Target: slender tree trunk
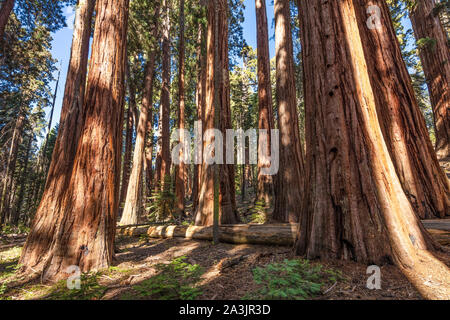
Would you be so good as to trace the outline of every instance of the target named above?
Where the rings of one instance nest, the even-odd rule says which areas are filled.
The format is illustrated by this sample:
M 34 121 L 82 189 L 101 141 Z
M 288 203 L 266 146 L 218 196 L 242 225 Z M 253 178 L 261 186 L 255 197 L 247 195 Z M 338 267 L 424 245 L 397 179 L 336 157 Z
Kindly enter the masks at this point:
M 333 258 L 378 264 L 394 261 L 397 265 L 424 297 L 437 299 L 450 298 L 450 273 L 448 268 L 428 251 L 437 247 L 418 219 L 402 188 L 384 140 L 377 113 L 375 91 L 371 84 L 372 73 L 367 65 L 361 34 L 370 31 L 365 24 L 358 23 L 358 15 L 362 11 L 360 0 L 334 0 L 326 2 L 318 2 L 314 0 L 305 0 L 300 2 L 303 24 L 306 119 L 307 163 L 307 184 L 305 200 L 301 216 L 299 241 L 296 246 L 298 254 L 305 254 L 307 258 Z
M 278 116 L 278 127 L 280 131 L 280 165 L 277 177 L 277 187 L 275 191 L 275 205 L 273 215 L 273 219 L 285 222 L 298 222 L 299 206 L 302 202 L 302 196 L 304 192 L 304 172 L 303 155 L 301 143 L 299 135 L 299 128 L 296 101 L 292 37 L 290 23 L 290 9 L 288 0 L 275 0 L 274 4 L 275 10 L 275 35 L 277 67 L 276 66 L 277 88 Z
M 185 3 L 184 0 L 180 0 L 180 31 L 179 38 L 180 36 L 179 45 L 179 90 L 178 125 L 180 132 L 179 140 L 184 143 L 185 115 L 185 42 L 184 31 L 185 33 L 184 8 Z M 176 167 L 175 187 L 176 201 L 176 209 L 179 215 L 184 215 L 185 211 L 184 201 L 185 197 L 185 170 L 186 172 L 185 164 L 183 160 L 184 154 L 187 150 L 180 150 L 179 157 L 179 163 Z
M 198 78 L 196 99 L 197 111 L 197 120 L 201 123 L 203 128 L 205 127 L 205 116 L 204 118 L 205 102 L 206 78 L 206 56 L 205 52 L 206 48 L 206 40 L 205 33 L 203 25 L 199 25 L 198 34 L 198 47 L 197 51 L 199 71 L 198 74 Z M 194 173 L 193 200 L 193 204 L 194 212 L 197 208 L 199 199 L 200 185 L 202 165 L 198 164 L 195 164 Z M 199 151 L 199 157 L 202 158 L 203 153 L 203 149 Z M 203 139 L 203 134 L 200 138 Z
M 450 56 L 450 52 L 446 33 L 439 18 L 438 14 L 433 13 L 433 9 L 436 5 L 436 0 L 417 0 L 415 6 L 411 9 L 410 16 L 415 36 L 417 40 L 424 39 L 428 39 L 428 43 L 426 43 L 419 49 L 419 53 L 428 86 L 434 116 L 436 143 L 436 152 L 439 158 L 443 158 L 450 157 Z
M 274 189 L 273 182 L 273 176 L 262 174 L 261 169 L 265 167 L 271 167 L 267 157 L 270 157 L 271 151 L 271 131 L 274 127 L 272 99 L 270 72 L 270 62 L 267 14 L 265 0 L 255 0 L 256 16 L 257 38 L 258 80 L 258 99 L 259 105 L 258 124 L 259 130 L 267 130 L 267 136 L 259 135 L 258 152 L 258 172 L 257 201 L 263 201 L 267 204 L 271 203 L 273 196 Z M 264 151 L 264 144 L 266 147 Z
M 149 55 L 147 64 L 145 70 L 145 83 L 143 100 L 137 128 L 137 134 L 134 152 L 133 155 L 133 164 L 127 192 L 123 214 L 119 225 L 129 225 L 138 224 L 142 206 L 142 198 L 143 174 L 145 151 L 145 147 L 147 132 L 147 127 L 149 116 L 151 117 L 152 102 L 153 96 L 153 84 L 156 53 L 154 49 Z M 158 33 L 158 27 L 159 5 L 155 11 L 155 23 L 153 32 L 153 36 L 156 37 Z
M 78 109 L 86 116 L 81 129 L 72 166 L 64 168 L 72 173 L 69 181 L 60 181 L 66 184 L 66 191 L 60 198 L 56 193 L 51 200 L 58 196 L 57 207 L 49 210 L 36 219 L 24 249 L 21 259 L 25 271 L 37 270 L 43 272 L 43 279 L 55 280 L 66 277 L 67 268 L 72 265 L 79 266 L 81 273 L 108 267 L 112 261 L 116 219 L 119 201 L 120 163 L 121 154 L 126 53 L 126 39 L 128 16 L 128 0 L 97 0 L 96 21 L 87 86 L 83 107 Z M 79 73 L 86 65 L 77 62 L 85 55 L 81 49 L 78 56 L 72 53 L 71 67 L 68 71 L 75 77 L 67 79 L 79 79 Z M 72 120 L 72 116 L 65 115 L 64 121 Z M 74 86 L 72 90 L 79 92 L 81 86 Z M 76 35 L 85 28 L 76 27 Z M 83 41 L 84 45 L 89 39 L 88 34 Z M 74 36 L 74 48 L 78 46 Z M 42 225 L 53 224 L 54 228 Z M 57 162 L 58 166 L 67 162 Z M 65 123 L 67 129 L 72 128 Z M 72 70 L 75 65 L 80 66 Z
M 220 128 L 224 136 L 225 134 L 224 126 L 228 126 L 229 101 L 228 54 L 228 22 L 227 18 L 228 13 L 227 2 L 224 0 L 217 0 L 208 2 L 208 20 L 207 37 L 206 68 L 207 72 L 206 81 L 206 97 L 204 115 L 205 123 L 203 128 L 204 132 L 209 129 L 213 129 L 215 124 L 215 108 L 219 108 L 222 119 L 220 119 Z M 214 168 L 217 164 L 208 164 L 203 161 L 201 172 L 201 177 L 199 199 L 195 220 L 196 225 L 203 225 L 208 226 L 213 225 L 214 217 L 214 195 L 215 193 Z M 230 174 L 228 165 L 219 165 L 218 177 L 219 191 L 219 220 L 221 224 L 232 224 L 239 221 L 238 215 L 234 209 Z M 214 137 L 211 136 L 204 140 L 203 150 L 207 151 L 206 146 L 214 146 Z M 216 5 L 220 19 L 216 20 Z M 215 24 L 219 33 L 215 36 Z
M 153 178 L 153 170 L 152 166 L 153 160 L 153 121 L 152 106 L 151 106 L 148 117 L 147 124 L 146 144 L 145 151 L 145 162 L 144 169 L 146 176 L 146 194 L 145 194 L 147 198 L 151 196 L 153 186 L 152 182 Z
M 129 98 L 128 108 L 125 119 L 126 123 L 125 151 L 122 169 L 122 178 L 120 196 L 120 204 L 124 203 L 127 193 L 128 185 L 130 176 L 131 160 L 133 144 L 133 136 L 134 122 L 133 111 L 136 107 L 136 97 L 135 86 L 132 80 L 129 68 L 129 63 L 127 63 L 126 73 L 128 86 Z
M 161 147 L 158 156 L 160 159 L 158 177 L 159 175 L 159 181 L 163 186 L 165 179 L 170 176 L 171 161 L 170 146 L 170 85 L 171 63 L 170 31 L 170 5 L 169 0 L 164 0 L 163 5 L 164 11 L 163 34 L 163 39 L 162 50 L 163 54 L 162 65 L 162 80 L 160 113 L 161 117 L 159 121 L 161 126 L 160 131 Z
M 6 26 L 15 4 L 15 0 L 5 0 L 2 5 L 0 9 L 0 41 L 4 40 L 3 39 Z
M 15 207 L 13 212 L 11 216 L 11 223 L 14 225 L 18 225 L 19 220 L 22 206 L 25 192 L 26 186 L 28 179 L 28 166 L 31 149 L 32 144 L 33 140 L 33 136 L 31 134 L 28 138 L 28 141 L 26 149 L 26 153 L 24 162 L 22 172 L 20 176 L 19 183 L 20 188 Z
M 13 182 L 16 166 L 18 152 L 22 137 L 24 124 L 25 124 L 25 117 L 22 110 L 16 121 L 14 128 L 10 146 L 7 160 L 5 173 L 3 181 L 3 187 L 1 195 L 0 204 L 0 226 L 7 221 L 11 212 L 11 201 L 10 203 Z

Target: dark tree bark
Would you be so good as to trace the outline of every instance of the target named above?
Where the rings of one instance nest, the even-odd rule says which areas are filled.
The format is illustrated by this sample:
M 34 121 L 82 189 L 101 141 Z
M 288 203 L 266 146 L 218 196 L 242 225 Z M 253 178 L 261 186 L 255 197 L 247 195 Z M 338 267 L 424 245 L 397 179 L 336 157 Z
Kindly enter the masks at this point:
M 208 19 L 206 65 L 207 74 L 206 79 L 206 96 L 204 116 L 205 120 L 204 131 L 214 128 L 215 121 L 215 108 L 218 108 L 221 116 L 220 123 L 220 129 L 225 137 L 225 128 L 230 125 L 228 119 L 230 110 L 229 101 L 228 54 L 228 11 L 227 2 L 224 0 L 217 0 L 208 2 Z M 213 225 L 214 215 L 214 175 L 214 166 L 217 164 L 208 164 L 203 161 L 201 172 L 201 177 L 199 199 L 195 220 L 196 225 L 201 225 L 208 226 Z M 219 182 L 219 222 L 222 224 L 232 224 L 239 221 L 233 202 L 234 179 L 231 187 L 231 175 L 228 165 L 219 165 L 218 184 Z M 214 145 L 214 138 L 210 137 L 204 142 L 203 149 L 209 145 Z M 219 10 L 217 14 L 220 19 L 215 19 L 216 15 L 215 10 Z M 215 37 L 215 26 L 217 31 L 217 40 Z M 226 142 L 223 143 L 225 148 Z
M 437 246 L 421 224 L 402 188 L 382 133 L 376 106 L 378 93 L 371 84 L 372 73 L 368 66 L 364 51 L 363 33 L 371 32 L 357 16 L 362 12 L 360 0 L 335 0 L 324 2 L 305 0 L 300 2 L 303 24 L 303 54 L 305 90 L 307 158 L 307 185 L 304 205 L 302 209 L 299 240 L 296 246 L 297 252 L 311 259 L 315 258 L 353 260 L 365 263 L 382 264 L 393 260 L 424 297 L 438 299 L 449 299 L 450 287 L 450 273 L 447 267 L 429 252 Z
M 11 221 L 10 223 L 14 225 L 18 225 L 19 220 L 24 198 L 26 186 L 29 179 L 28 172 L 28 167 L 30 154 L 33 140 L 33 136 L 29 135 L 27 145 L 25 159 L 23 165 L 22 171 L 20 176 L 19 183 L 20 188 L 19 193 L 17 197 L 17 201 L 14 207 L 13 211 L 11 215 Z
M 11 211 L 11 201 L 12 197 L 11 195 L 14 189 L 12 188 L 16 165 L 19 146 L 22 140 L 23 128 L 25 124 L 25 117 L 23 109 L 18 116 L 17 120 L 16 120 L 12 136 L 7 159 L 6 168 L 3 180 L 1 197 L 0 202 L 0 225 L 3 225 L 9 218 Z
M 78 98 L 70 104 L 65 103 L 67 112 L 74 106 L 84 115 L 84 122 L 80 129 L 76 126 L 71 126 L 66 122 L 74 120 L 72 113 L 64 113 L 64 129 L 75 129 L 80 132 L 75 155 L 65 155 L 73 159 L 73 165 L 66 166 L 63 175 L 71 173 L 70 179 L 63 179 L 57 186 L 52 183 L 47 186 L 58 188 L 64 183 L 66 192 L 60 191 L 46 198 L 47 203 L 41 202 L 40 208 L 52 204 L 49 210 L 42 211 L 35 220 L 20 260 L 24 271 L 42 271 L 44 280 L 56 280 L 66 277 L 67 267 L 77 265 L 83 273 L 108 267 L 112 261 L 116 219 L 119 201 L 120 163 L 121 154 L 126 53 L 126 38 L 128 19 L 128 0 L 97 0 L 96 21 L 86 92 L 83 107 L 78 107 Z M 82 62 L 85 51 L 76 49 L 86 47 L 89 39 L 88 32 L 85 39 L 79 38 L 90 24 L 81 23 L 86 27 L 76 26 L 69 79 L 66 95 L 72 96 L 73 92 L 80 92 L 81 85 L 75 86 L 73 79 L 79 79 L 85 66 Z M 58 137 L 60 141 L 69 138 L 74 139 L 75 134 L 63 134 Z M 54 162 L 59 171 L 61 165 L 67 165 L 68 161 Z M 84 22 L 89 20 L 86 13 L 85 19 L 77 19 Z M 81 7 L 87 9 L 91 1 Z M 61 144 L 61 147 L 68 147 L 69 143 Z M 62 155 L 55 152 L 55 158 Z
M 438 14 L 433 13 L 433 9 L 436 5 L 436 0 L 417 0 L 415 6 L 410 12 L 410 16 L 416 40 L 425 39 L 431 40 L 428 44 L 423 45 L 419 50 L 420 57 L 427 82 L 434 116 L 436 143 L 436 153 L 439 158 L 443 158 L 450 157 L 450 62 L 450 52 L 446 33 L 443 27 Z
M 180 0 L 180 29 L 179 38 L 180 36 L 179 45 L 179 85 L 178 92 L 179 96 L 178 117 L 178 127 L 180 131 L 180 135 L 179 140 L 184 142 L 185 116 L 185 41 L 185 35 L 184 37 L 185 27 L 184 7 L 185 3 L 184 0 Z M 180 163 L 176 167 L 175 185 L 176 203 L 177 214 L 184 215 L 185 211 L 184 198 L 185 200 L 185 177 L 186 167 L 183 160 L 184 152 L 188 152 L 188 150 L 181 150 L 179 155 Z
M 261 169 L 265 167 L 271 167 L 266 157 L 271 155 L 271 131 L 274 127 L 272 99 L 272 93 L 270 75 L 270 58 L 269 49 L 268 26 L 265 0 L 255 0 L 257 36 L 258 82 L 258 91 L 259 113 L 258 127 L 263 130 L 267 130 L 266 150 L 263 150 L 264 143 L 260 141 L 258 145 L 258 175 L 257 200 L 263 201 L 267 204 L 271 203 L 273 196 L 274 189 L 273 182 L 273 176 L 262 174 Z M 260 140 L 265 137 L 264 136 L 260 136 Z
M 404 191 L 420 218 L 441 218 L 450 215 L 450 189 L 448 180 L 440 166 L 430 140 L 423 115 L 417 103 L 409 74 L 401 54 L 394 28 L 390 20 L 389 10 L 385 1 L 375 0 L 370 3 L 379 6 L 381 15 L 380 21 L 388 21 L 377 28 L 367 29 L 367 9 L 369 5 L 367 1 L 363 1 L 358 12 L 359 25 L 365 30 L 360 34 L 368 67 L 372 75 L 370 79 L 375 92 L 377 111 L 381 127 L 388 149 Z
M 275 0 L 274 4 L 275 8 L 275 35 L 277 67 L 276 66 L 277 86 L 278 118 L 278 127 L 280 131 L 280 139 L 279 144 L 280 156 L 279 171 L 277 177 L 277 186 L 275 192 L 275 205 L 273 215 L 274 220 L 286 222 L 298 222 L 299 206 L 302 202 L 302 196 L 304 192 L 304 172 L 303 155 L 300 137 L 296 101 L 292 37 L 290 22 L 290 9 L 288 0 Z
M 2 4 L 1 8 L 0 9 L 0 41 L 4 40 L 3 39 L 6 26 L 15 4 L 15 0 L 5 0 Z

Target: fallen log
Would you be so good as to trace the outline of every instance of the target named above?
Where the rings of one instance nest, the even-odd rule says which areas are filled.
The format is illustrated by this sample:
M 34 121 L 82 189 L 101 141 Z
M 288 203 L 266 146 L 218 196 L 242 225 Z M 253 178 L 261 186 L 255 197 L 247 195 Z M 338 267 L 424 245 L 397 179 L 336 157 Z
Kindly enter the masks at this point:
M 220 241 L 229 243 L 244 244 L 260 244 L 279 245 L 284 246 L 293 244 L 295 240 L 298 225 L 294 224 L 274 224 L 266 225 L 244 224 L 238 225 L 224 225 L 220 226 Z M 212 241 L 212 227 L 194 226 L 151 226 L 149 227 L 137 227 L 123 228 L 117 231 L 119 235 L 136 236 L 146 234 L 152 238 L 170 238 L 179 237 L 188 239 L 205 240 Z
M 269 245 L 292 246 L 296 239 L 296 235 L 298 228 L 298 224 L 269 224 L 265 225 L 251 224 L 240 224 L 236 225 L 223 225 L 219 227 L 220 241 L 228 243 L 241 244 L 254 244 Z M 146 235 L 152 238 L 181 238 L 212 241 L 212 227 L 194 226 L 151 226 L 147 225 L 145 226 L 136 226 L 122 227 L 116 231 L 119 235 L 132 236 Z M 447 229 L 450 220 L 435 221 L 432 223 L 424 223 L 426 228 L 441 245 L 450 245 L 450 233 Z

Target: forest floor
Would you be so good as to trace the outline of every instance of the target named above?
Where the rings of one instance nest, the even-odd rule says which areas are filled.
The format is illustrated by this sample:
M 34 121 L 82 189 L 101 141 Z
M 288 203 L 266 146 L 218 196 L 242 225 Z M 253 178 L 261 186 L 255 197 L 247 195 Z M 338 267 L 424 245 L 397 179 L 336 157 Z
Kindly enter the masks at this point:
M 81 286 L 71 290 L 67 288 L 67 280 L 52 284 L 42 284 L 39 279 L 26 279 L 15 272 L 20 268 L 18 261 L 26 235 L 20 234 L 0 235 L 0 299 L 15 300 L 41 299 L 58 300 L 73 299 L 78 300 L 119 299 L 132 300 L 155 299 L 225 299 L 358 299 L 395 299 L 410 300 L 421 299 L 420 295 L 403 275 L 398 268 L 392 265 L 380 266 L 381 289 L 371 290 L 367 288 L 367 282 L 372 273 L 367 274 L 367 265 L 346 261 L 308 261 L 294 256 L 290 247 L 222 243 L 215 245 L 208 241 L 189 240 L 180 238 L 166 239 L 152 239 L 145 235 L 134 237 L 119 235 L 116 240 L 116 254 L 113 266 L 106 270 L 81 276 Z M 247 201 L 239 201 L 238 210 L 242 216 L 251 216 L 252 201 L 250 197 Z M 449 237 L 447 247 L 450 251 L 450 234 L 443 231 L 435 237 Z M 450 267 L 450 255 L 441 255 L 440 259 Z
M 2 238 L 3 243 L 0 247 L 0 299 L 16 300 L 29 299 L 48 299 L 52 300 L 71 299 L 124 299 L 128 300 L 157 299 L 244 299 L 289 298 L 329 299 L 422 299 L 418 293 L 396 267 L 392 265 L 381 266 L 381 290 L 370 290 L 365 286 L 370 274 L 366 274 L 367 266 L 353 262 L 333 261 L 325 261 L 307 263 L 299 258 L 293 258 L 291 248 L 284 247 L 253 245 L 237 245 L 222 243 L 216 246 L 207 241 L 188 240 L 179 238 L 171 239 L 152 239 L 145 237 L 118 237 L 116 245 L 116 258 L 113 267 L 98 273 L 81 276 L 81 289 L 69 290 L 65 281 L 50 285 L 40 283 L 39 278 L 11 288 L 10 284 L 18 280 L 15 271 L 23 242 L 23 236 L 16 235 Z M 308 275 L 299 281 L 295 274 Z M 297 293 L 298 288 L 304 289 Z

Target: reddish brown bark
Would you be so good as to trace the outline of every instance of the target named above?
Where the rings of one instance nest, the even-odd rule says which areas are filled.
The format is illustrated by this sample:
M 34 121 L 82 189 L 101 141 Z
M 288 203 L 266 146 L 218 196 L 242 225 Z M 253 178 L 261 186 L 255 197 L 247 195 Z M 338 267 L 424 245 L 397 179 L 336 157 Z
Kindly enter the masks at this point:
M 273 215 L 273 219 L 285 222 L 298 222 L 299 206 L 302 202 L 302 197 L 304 189 L 304 172 L 303 155 L 300 137 L 297 111 L 292 38 L 290 22 L 290 9 L 288 0 L 275 0 L 274 4 L 275 8 L 275 35 L 277 68 L 276 66 L 277 88 L 278 116 L 278 127 L 280 131 L 280 141 L 279 145 L 280 155 L 279 171 L 277 177 L 277 187 L 275 191 L 275 205 Z
M 15 0 L 5 0 L 2 4 L 1 8 L 0 9 L 0 41 L 4 40 L 3 39 L 6 26 L 15 4 Z
M 170 85 L 171 63 L 170 32 L 170 4 L 168 0 L 163 1 L 164 14 L 164 18 L 162 34 L 163 35 L 162 46 L 162 82 L 161 93 L 160 116 L 159 122 L 160 128 L 160 149 L 158 150 L 157 161 L 157 182 L 164 186 L 164 182 L 170 174 L 171 165 L 170 142 Z
M 368 1 L 364 0 L 357 11 L 360 26 L 362 26 L 361 37 L 368 67 L 371 73 L 370 80 L 376 94 L 376 105 L 381 127 L 388 149 L 404 191 L 420 218 L 428 218 L 443 217 L 447 214 L 450 215 L 450 189 L 448 180 L 440 166 L 430 140 L 423 115 L 417 103 L 409 74 L 405 64 L 402 59 L 401 51 L 397 40 L 394 28 L 390 20 L 389 10 L 385 1 L 377 0 Z M 380 20 L 390 22 L 381 24 L 379 28 L 367 29 L 367 8 L 371 5 L 379 6 L 381 15 Z
M 49 197 L 49 202 L 53 202 L 55 196 L 59 198 L 54 207 L 43 213 L 36 219 L 24 249 L 21 259 L 25 271 L 42 271 L 44 279 L 54 280 L 65 277 L 68 266 L 77 265 L 83 273 L 108 267 L 112 261 L 116 219 L 118 209 L 119 197 L 120 162 L 121 155 L 126 49 L 126 38 L 128 14 L 128 0 L 97 0 L 96 21 L 86 92 L 82 112 L 85 116 L 72 165 L 65 168 L 71 173 L 70 181 L 65 179 L 60 183 L 67 183 L 66 192 Z M 77 55 L 72 54 L 71 70 L 83 56 L 84 50 Z M 84 65 L 79 64 L 79 68 L 73 70 L 73 77 L 77 79 Z M 76 87 L 66 92 L 71 95 L 73 90 L 79 92 Z M 64 117 L 66 121 L 72 119 L 72 115 Z M 50 223 L 56 227 L 49 227 Z
M 206 96 L 204 116 L 205 120 L 204 131 L 214 128 L 214 124 L 215 108 L 219 108 L 221 117 L 220 122 L 220 129 L 225 137 L 225 128 L 229 128 L 229 89 L 228 66 L 228 22 L 227 18 L 228 12 L 227 2 L 224 0 L 217 0 L 208 2 L 208 16 L 206 66 L 207 73 L 206 80 Z M 196 225 L 213 225 L 214 211 L 214 165 L 208 164 L 203 161 L 201 172 L 201 177 L 199 199 L 195 220 Z M 238 222 L 239 218 L 236 212 L 233 196 L 234 178 L 233 176 L 233 186 L 231 186 L 231 175 L 228 165 L 219 165 L 219 216 L 219 222 L 222 224 L 232 224 Z M 214 137 L 210 137 L 204 141 L 203 149 L 209 145 L 214 145 Z M 215 24 L 217 24 L 218 38 L 215 40 Z M 216 15 L 215 10 L 218 10 L 217 16 L 222 18 L 215 20 Z M 218 62 L 215 58 L 215 50 L 217 50 Z M 217 104 L 215 104 L 215 94 L 217 98 Z M 219 86 L 216 87 L 215 79 Z M 221 73 L 216 76 L 215 72 Z M 223 143 L 225 148 L 226 142 Z
M 303 57 L 305 82 L 307 161 L 307 188 L 301 216 L 299 240 L 296 247 L 299 254 L 305 254 L 307 258 L 333 258 L 379 264 L 394 261 L 425 298 L 450 298 L 450 271 L 428 251 L 434 249 L 435 245 L 419 221 L 401 186 L 382 133 L 376 106 L 378 92 L 372 87 L 370 78 L 373 73 L 368 66 L 361 37 L 371 31 L 359 19 L 362 1 L 350 0 L 335 0 L 324 2 L 305 0 L 300 2 L 304 29 L 303 33 L 304 45 Z
M 179 45 L 179 86 L 178 91 L 179 96 L 178 117 L 178 127 L 180 131 L 179 141 L 184 141 L 185 117 L 185 42 L 184 31 L 185 33 L 184 8 L 185 3 L 184 0 L 180 0 L 180 29 L 179 38 L 180 36 Z M 186 172 L 185 164 L 183 160 L 184 152 L 188 152 L 188 150 L 180 150 L 179 156 L 180 162 L 176 167 L 175 185 L 176 203 L 176 209 L 178 214 L 184 215 L 185 208 L 184 204 L 185 194 L 185 170 Z
M 260 136 L 260 140 L 266 137 L 266 150 L 262 150 L 264 144 L 261 140 L 258 145 L 258 175 L 257 200 L 270 204 L 273 196 L 273 176 L 262 174 L 261 169 L 265 167 L 270 167 L 266 157 L 271 155 L 271 131 L 274 127 L 272 99 L 270 72 L 270 58 L 268 41 L 268 26 L 265 0 L 255 0 L 257 36 L 258 81 L 258 91 L 259 115 L 258 126 L 260 130 L 267 130 L 267 137 Z
M 67 76 L 59 129 L 54 149 L 44 192 L 31 227 L 30 233 L 25 244 L 20 261 L 24 266 L 25 271 L 44 267 L 45 260 L 50 250 L 56 227 L 55 223 L 61 209 L 64 194 L 67 188 L 71 175 L 76 149 L 84 120 L 83 112 L 85 87 L 89 48 L 89 41 L 91 32 L 92 18 L 96 0 L 84 0 L 79 2 L 75 23 L 69 67 Z M 34 185 L 35 192 L 38 187 Z
M 439 158 L 443 158 L 450 157 L 450 56 L 450 52 L 446 33 L 437 14 L 433 13 L 433 9 L 436 5 L 436 0 L 417 0 L 415 6 L 410 12 L 410 16 L 415 36 L 417 40 L 428 39 L 432 41 L 418 49 L 423 68 L 427 81 L 434 117 L 436 144 L 436 152 Z

